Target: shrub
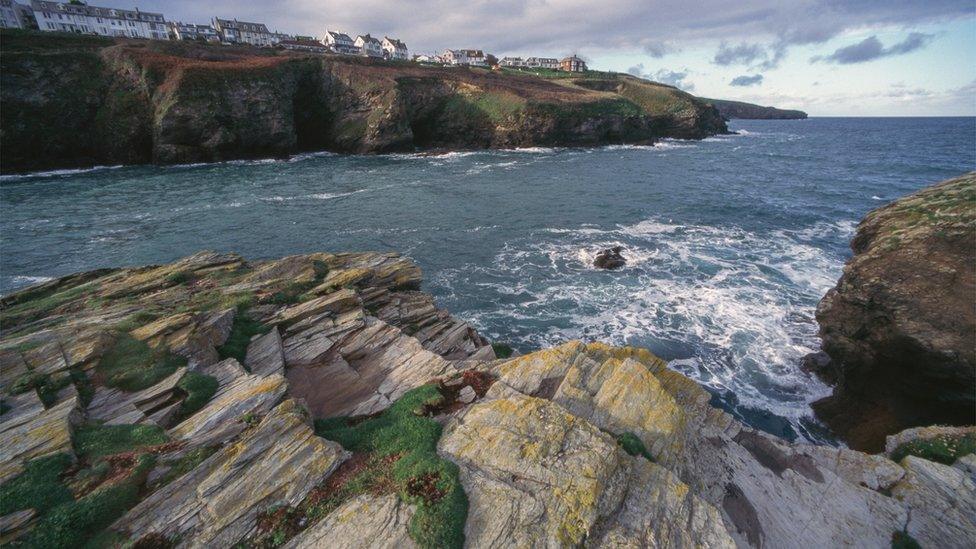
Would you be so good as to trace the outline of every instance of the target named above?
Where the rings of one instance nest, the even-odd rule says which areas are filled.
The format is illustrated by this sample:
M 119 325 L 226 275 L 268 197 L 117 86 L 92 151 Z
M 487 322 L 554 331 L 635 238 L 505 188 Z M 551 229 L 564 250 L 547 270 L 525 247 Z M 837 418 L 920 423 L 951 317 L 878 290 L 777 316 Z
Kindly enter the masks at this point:
M 910 535 L 904 531 L 897 531 L 892 534 L 891 545 L 892 549 L 921 549 L 921 545 Z
M 505 343 L 492 343 L 492 347 L 497 358 L 502 359 L 508 358 L 512 356 L 514 349 L 509 345 Z
M 192 273 L 185 271 L 179 271 L 168 274 L 165 278 L 166 282 L 172 285 L 176 285 L 183 284 L 191 280 L 192 280 Z
M 961 435 L 941 435 L 931 439 L 915 440 L 898 446 L 890 456 L 893 461 L 899 462 L 907 456 L 911 455 L 932 461 L 949 465 L 953 464 L 959 457 L 972 453 L 976 453 L 976 434 L 969 433 Z
M 72 494 L 60 480 L 60 475 L 71 465 L 72 461 L 69 455 L 62 453 L 33 460 L 26 464 L 24 472 L 0 486 L 0 517 L 24 509 L 35 509 L 39 515 L 60 504 L 72 500 Z
M 186 393 L 186 397 L 182 403 L 178 415 L 178 419 L 182 419 L 188 417 L 203 407 L 211 399 L 218 389 L 218 383 L 217 378 L 195 372 L 188 372 L 178 383 L 178 387 Z
M 118 336 L 112 347 L 104 354 L 95 370 L 102 376 L 105 385 L 128 391 L 137 391 L 150 387 L 175 372 L 177 368 L 185 364 L 185 359 L 172 354 L 165 350 L 153 350 L 146 343 L 124 333 Z
M 269 331 L 269 327 L 251 318 L 247 313 L 247 305 L 238 306 L 232 327 L 231 332 L 224 344 L 217 349 L 221 359 L 234 358 L 241 364 L 245 362 L 247 348 L 252 338 L 256 335 L 261 335 Z
M 165 431 L 157 425 L 138 425 L 124 424 L 122 425 L 88 425 L 77 428 L 74 437 L 75 449 L 79 455 L 92 459 L 107 455 L 130 451 L 144 447 L 162 444 L 168 441 Z
M 652 457 L 641 440 L 635 434 L 628 432 L 616 436 L 616 440 L 617 442 L 625 452 L 632 456 L 641 456 L 650 461 L 654 461 Z

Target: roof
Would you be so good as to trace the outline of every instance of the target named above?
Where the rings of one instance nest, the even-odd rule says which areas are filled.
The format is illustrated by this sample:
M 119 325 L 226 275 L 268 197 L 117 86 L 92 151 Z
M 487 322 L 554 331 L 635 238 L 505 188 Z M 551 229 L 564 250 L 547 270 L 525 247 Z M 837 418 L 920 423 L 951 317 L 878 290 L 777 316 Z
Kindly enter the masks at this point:
M 332 37 L 337 41 L 344 41 L 353 42 L 353 39 L 349 35 L 339 32 L 326 30 L 326 34 Z
M 384 37 L 384 40 L 390 43 L 396 48 L 401 49 L 399 48 L 406 49 L 407 49 L 407 46 L 401 41 L 397 39 L 393 39 L 388 37 Z
M 561 60 L 561 62 L 576 60 L 577 61 L 583 62 L 583 60 L 577 56 L 575 55 L 571 55 L 573 56 L 566 57 Z
M 367 43 L 377 44 L 381 44 L 381 42 L 377 39 L 370 36 L 369 34 L 364 34 L 366 35 L 359 35 L 356 40 L 361 39 Z
M 269 30 L 265 24 L 239 21 L 235 19 L 231 20 L 216 18 L 215 19 L 218 25 L 231 29 L 236 29 L 251 32 L 266 33 L 270 34 Z
M 131 10 L 91 6 L 83 4 L 70 4 L 58 2 L 39 0 L 32 0 L 31 4 L 31 8 L 38 11 L 47 12 L 56 12 L 80 14 L 88 16 L 109 18 L 139 20 L 144 21 L 163 21 L 164 17 L 162 13 L 149 12 L 144 12 L 137 9 Z

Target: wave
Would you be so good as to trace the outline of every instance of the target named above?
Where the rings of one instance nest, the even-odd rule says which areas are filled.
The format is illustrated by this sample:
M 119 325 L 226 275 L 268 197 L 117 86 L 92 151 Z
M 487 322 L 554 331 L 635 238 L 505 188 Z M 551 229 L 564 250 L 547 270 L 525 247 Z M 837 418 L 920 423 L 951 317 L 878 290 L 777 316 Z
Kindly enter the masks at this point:
M 53 280 L 55 277 L 45 276 L 37 276 L 19 275 L 10 277 L 14 285 L 18 287 L 24 287 L 39 284 Z
M 0 176 L 0 182 L 4 182 L 15 181 L 38 178 L 47 178 L 54 177 L 71 176 L 93 172 L 121 169 L 126 165 L 113 165 L 111 166 L 97 166 L 86 168 L 66 169 L 38 172 L 34 172 L 22 174 L 4 175 Z

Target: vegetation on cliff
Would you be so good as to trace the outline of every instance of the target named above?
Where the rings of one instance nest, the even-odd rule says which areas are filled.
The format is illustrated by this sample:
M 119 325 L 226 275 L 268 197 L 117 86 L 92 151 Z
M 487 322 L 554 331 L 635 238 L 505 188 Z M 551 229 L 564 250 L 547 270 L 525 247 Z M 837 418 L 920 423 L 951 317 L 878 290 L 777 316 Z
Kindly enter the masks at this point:
M 716 107 L 723 118 L 727 119 L 806 119 L 808 116 L 806 112 L 798 110 L 781 109 L 769 106 L 762 106 L 744 102 L 714 99 L 702 99 Z

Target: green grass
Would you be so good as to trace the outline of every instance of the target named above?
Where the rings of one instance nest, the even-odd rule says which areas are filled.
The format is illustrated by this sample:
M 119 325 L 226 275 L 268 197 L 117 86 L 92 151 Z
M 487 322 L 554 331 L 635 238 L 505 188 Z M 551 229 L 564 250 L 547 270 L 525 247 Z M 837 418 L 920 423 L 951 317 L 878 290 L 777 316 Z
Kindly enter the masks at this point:
M 24 472 L 0 486 L 0 517 L 16 511 L 33 508 L 39 515 L 61 504 L 72 500 L 72 492 L 60 481 L 60 475 L 71 465 L 72 460 L 69 455 L 61 453 L 33 460 L 27 463 Z
M 615 436 L 617 442 L 625 452 L 632 456 L 641 456 L 650 461 L 654 461 L 652 457 L 641 440 L 634 434 L 629 432 L 628 432 Z
M 459 480 L 457 466 L 437 456 L 436 447 L 442 432 L 442 425 L 422 415 L 425 407 L 435 404 L 443 398 L 436 385 L 427 385 L 407 392 L 388 409 L 379 415 L 357 423 L 342 417 L 316 421 L 316 432 L 325 438 L 339 442 L 345 449 L 372 454 L 371 463 L 392 463 L 392 469 L 389 473 L 399 499 L 417 507 L 409 527 L 410 536 L 419 546 L 429 548 L 462 547 L 464 540 L 463 531 L 468 509 L 468 502 Z M 379 471 L 376 467 L 368 467 L 346 485 L 344 497 L 350 497 L 361 492 L 371 485 Z
M 509 345 L 505 343 L 492 343 L 492 347 L 497 358 L 501 359 L 505 359 L 511 357 L 515 350 Z
M 32 547 L 59 548 L 69 548 L 80 547 L 120 517 L 138 501 L 140 488 L 155 461 L 154 455 L 140 455 L 136 467 L 129 476 L 119 482 L 104 486 L 77 500 L 63 503 L 49 510 L 39 521 L 26 540 L 26 545 Z
M 91 424 L 76 428 L 74 435 L 74 444 L 76 451 L 79 455 L 93 460 L 102 456 L 135 450 L 140 448 L 162 444 L 169 440 L 162 427 L 154 425 L 97 425 Z
M 32 390 L 36 390 L 39 398 L 47 408 L 55 404 L 57 399 L 57 392 L 71 384 L 74 371 L 69 375 L 64 375 L 57 379 L 53 379 L 51 375 L 45 374 L 30 373 L 20 376 L 14 383 L 11 389 L 12 394 L 20 394 Z
M 218 382 L 216 378 L 196 372 L 188 372 L 178 383 L 178 387 L 186 392 L 187 396 L 181 404 L 180 409 L 178 413 L 177 420 L 181 420 L 188 417 L 200 409 L 209 402 L 218 389 Z
M 910 535 L 904 531 L 897 531 L 892 534 L 891 545 L 892 549 L 921 549 L 921 545 Z
M 248 315 L 246 306 L 239 306 L 232 327 L 231 332 L 224 344 L 217 349 L 221 359 L 234 358 L 243 365 L 246 355 L 247 348 L 252 338 L 257 335 L 262 335 L 270 331 L 269 327 L 253 319 Z
M 929 439 L 912 441 L 898 446 L 890 456 L 893 461 L 899 462 L 907 456 L 911 455 L 932 461 L 949 465 L 953 464 L 958 458 L 971 453 L 976 453 L 976 434 L 953 435 L 944 435 Z
M 96 372 L 102 376 L 105 385 L 132 392 L 148 388 L 164 379 L 186 363 L 185 359 L 172 354 L 164 350 L 153 350 L 146 343 L 124 333 L 118 336 L 111 349 L 105 353 L 96 368 Z
M 168 274 L 165 278 L 166 282 L 172 285 L 178 285 L 183 284 L 192 280 L 194 275 L 188 271 L 178 271 Z

